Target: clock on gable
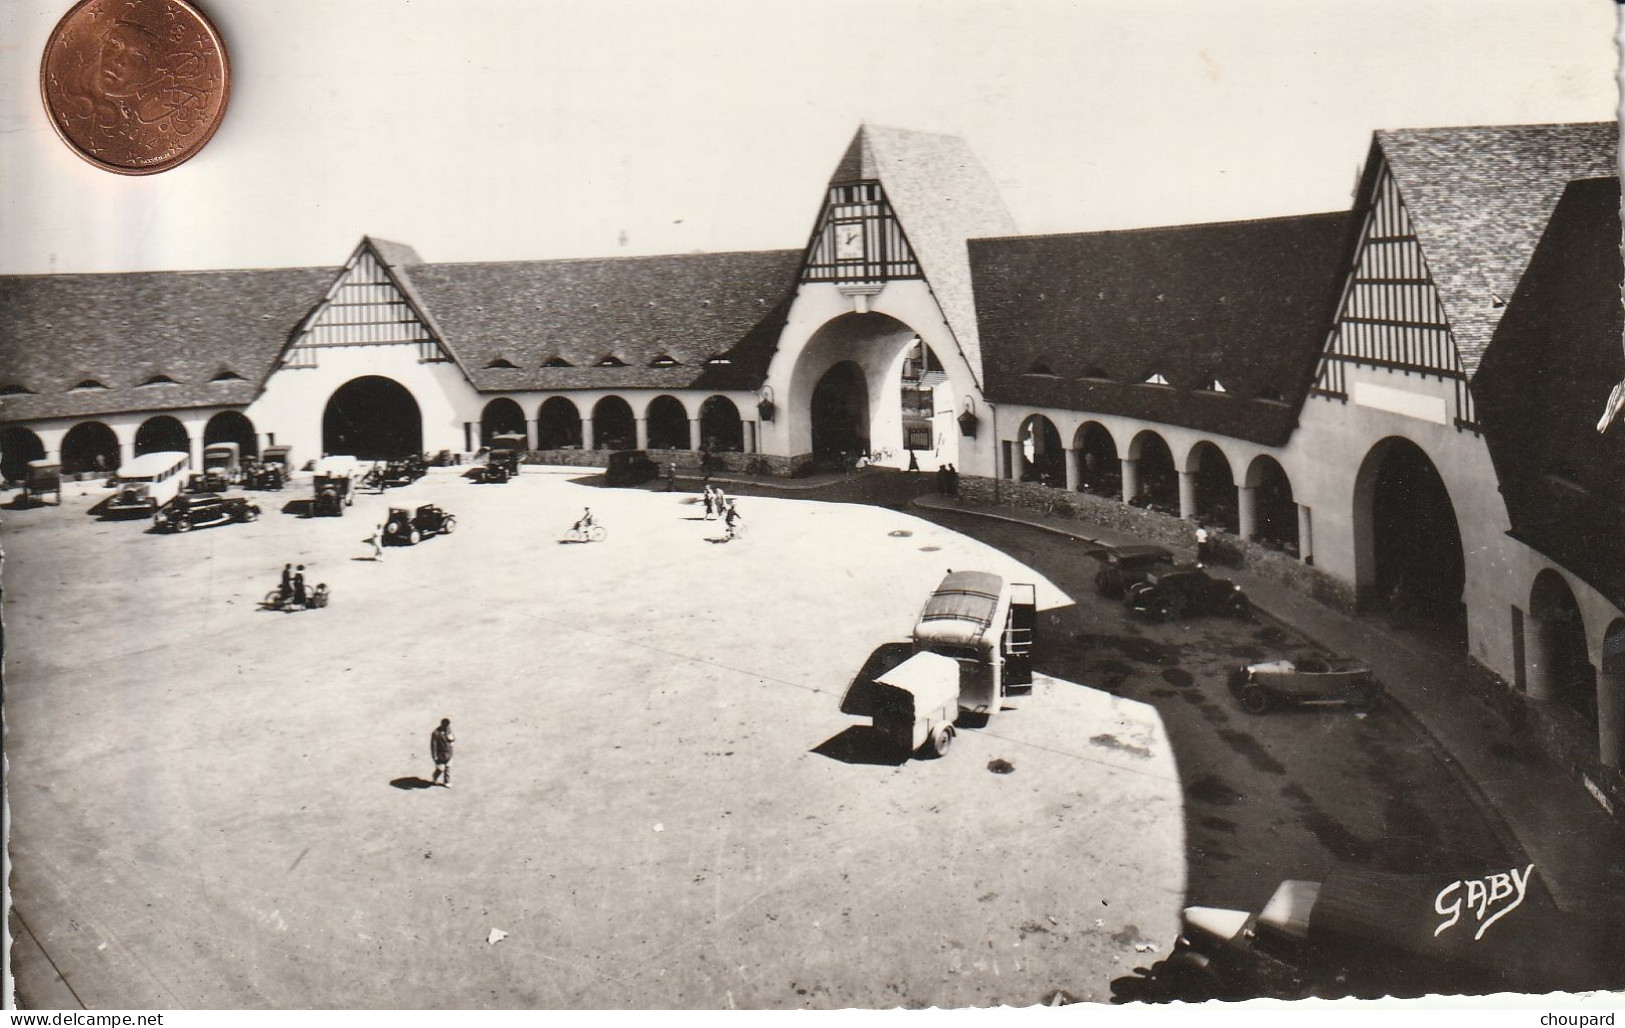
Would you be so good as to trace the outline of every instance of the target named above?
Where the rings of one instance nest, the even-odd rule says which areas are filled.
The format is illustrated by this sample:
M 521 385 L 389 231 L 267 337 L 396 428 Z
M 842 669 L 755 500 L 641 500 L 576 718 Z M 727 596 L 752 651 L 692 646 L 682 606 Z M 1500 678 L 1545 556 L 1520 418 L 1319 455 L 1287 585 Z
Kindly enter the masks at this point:
M 861 261 L 865 258 L 864 225 L 862 221 L 842 221 L 835 224 L 835 252 L 837 261 Z

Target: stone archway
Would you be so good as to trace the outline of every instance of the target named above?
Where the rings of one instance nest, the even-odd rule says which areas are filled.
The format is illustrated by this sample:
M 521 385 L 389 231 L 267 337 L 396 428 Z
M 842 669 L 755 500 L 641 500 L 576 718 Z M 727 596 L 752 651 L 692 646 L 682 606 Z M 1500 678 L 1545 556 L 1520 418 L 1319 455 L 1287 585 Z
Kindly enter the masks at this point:
M 326 405 L 323 417 L 323 454 L 354 456 L 363 460 L 401 459 L 422 453 L 422 418 L 418 404 L 409 390 L 395 380 L 381 376 L 364 376 L 351 380 L 333 392 Z
M 1266 454 L 1259 454 L 1249 465 L 1240 495 L 1240 505 L 1245 515 L 1250 505 L 1253 536 L 1264 545 L 1285 550 L 1297 556 L 1299 550 L 1299 528 L 1297 508 L 1290 480 L 1277 460 Z
M 1080 490 L 1103 496 L 1119 496 L 1121 491 L 1121 466 L 1117 446 L 1109 430 L 1099 422 L 1090 421 L 1083 424 L 1075 433 L 1073 446 L 1079 462 L 1078 479 Z
M 210 418 L 204 429 L 204 446 L 224 442 L 237 443 L 242 457 L 257 457 L 259 453 L 258 436 L 251 420 L 240 411 L 222 411 Z
M 1134 473 L 1132 482 L 1125 476 L 1125 500 L 1136 505 L 1151 507 L 1166 513 L 1177 514 L 1179 507 L 1179 487 L 1177 471 L 1170 448 L 1164 439 L 1154 430 L 1146 429 L 1137 434 L 1131 441 L 1129 448 L 1129 459 Z
M 29 461 L 42 459 L 47 455 L 44 446 L 38 435 L 31 430 L 21 426 L 6 426 L 0 433 L 0 474 L 7 482 L 20 482 L 26 480 Z
M 1044 415 L 1034 414 L 1023 420 L 1017 433 L 1018 470 L 1017 479 L 1024 482 L 1036 482 L 1053 487 L 1065 487 L 1065 455 L 1058 430 L 1052 421 Z
M 488 445 L 493 436 L 506 434 L 522 436 L 526 436 L 526 421 L 523 410 L 517 402 L 510 398 L 500 397 L 489 401 L 482 410 L 480 425 L 480 442 L 482 446 Z
M 1528 685 L 1530 698 L 1560 704 L 1578 713 L 1594 726 L 1598 723 L 1596 668 L 1590 663 L 1584 619 L 1571 587 L 1558 572 L 1547 567 L 1537 575 L 1531 589 L 1529 606 L 1531 626 L 1527 658 L 1529 664 Z
M 1466 644 L 1464 604 L 1465 562 L 1455 509 L 1441 475 L 1427 454 L 1410 439 L 1394 436 L 1378 441 L 1366 455 L 1355 480 L 1353 517 L 1357 586 L 1362 607 L 1394 611 L 1409 622 L 1448 632 L 1460 646 Z
M 1193 445 L 1187 459 L 1187 471 L 1191 476 L 1193 512 L 1198 521 L 1216 526 L 1232 534 L 1239 534 L 1239 505 L 1238 490 L 1229 460 L 1220 448 L 1210 441 L 1204 440 Z
M 702 448 L 714 452 L 742 452 L 744 448 L 743 422 L 737 407 L 729 398 L 718 395 L 705 400 L 701 408 L 700 427 Z
M 646 425 L 648 444 L 650 449 L 687 450 L 691 448 L 689 419 L 681 401 L 671 395 L 663 395 L 654 398 L 649 404 L 646 415 Z
M 115 471 L 121 464 L 120 445 L 114 430 L 101 421 L 88 421 L 74 425 L 66 434 L 61 445 L 60 454 L 63 472 L 68 473 Z
M 636 433 L 635 420 L 631 407 L 625 399 L 614 395 L 602 397 L 595 406 L 593 413 L 593 448 L 597 450 L 630 450 L 636 448 Z
M 581 449 L 582 444 L 582 421 L 579 410 L 573 401 L 564 396 L 554 396 L 543 402 L 538 410 L 537 425 L 537 445 L 539 450 Z
M 156 452 L 169 452 L 190 453 L 190 437 L 184 425 L 172 416 L 160 415 L 148 419 L 141 424 L 136 433 L 133 449 L 135 456 Z
M 834 365 L 822 375 L 812 393 L 809 413 L 812 435 L 812 451 L 816 459 L 824 460 L 867 452 L 870 447 L 870 420 L 868 391 L 863 370 L 853 361 L 843 361 Z

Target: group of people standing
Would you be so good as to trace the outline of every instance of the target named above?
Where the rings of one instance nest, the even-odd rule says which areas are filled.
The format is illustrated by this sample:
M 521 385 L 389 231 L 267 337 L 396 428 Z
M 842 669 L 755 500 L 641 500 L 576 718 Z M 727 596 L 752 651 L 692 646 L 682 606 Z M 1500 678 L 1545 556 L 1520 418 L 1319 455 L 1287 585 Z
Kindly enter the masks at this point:
M 308 590 L 304 575 L 305 565 L 285 564 L 282 570 L 278 593 L 278 606 L 285 610 L 326 607 L 328 589 L 325 583 L 318 583 L 313 590 Z
M 727 509 L 731 504 L 720 486 L 713 486 L 707 482 L 703 489 L 706 520 L 713 520 L 718 517 L 724 516 Z
M 958 496 L 959 473 L 952 463 L 939 466 L 936 472 L 937 480 L 937 491 L 941 494 L 947 496 Z

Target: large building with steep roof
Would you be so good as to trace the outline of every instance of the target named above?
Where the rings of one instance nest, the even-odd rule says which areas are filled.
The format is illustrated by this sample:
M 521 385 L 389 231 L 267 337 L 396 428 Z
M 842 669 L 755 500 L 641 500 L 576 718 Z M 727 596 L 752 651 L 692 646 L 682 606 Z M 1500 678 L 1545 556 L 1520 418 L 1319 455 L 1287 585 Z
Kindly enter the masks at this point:
M 799 250 L 436 265 L 403 244 L 365 237 L 339 268 L 0 278 L 0 454 L 9 479 L 34 458 L 58 459 L 70 472 L 112 468 L 140 453 L 234 439 L 247 449 L 291 444 L 298 460 L 330 452 L 376 459 L 420 451 L 476 452 L 496 432 L 524 433 L 538 460 L 601 466 L 613 450 L 638 448 L 691 468 L 704 450 L 735 472 L 791 475 L 868 450 L 958 467 L 970 496 L 1066 510 L 1180 544 L 1199 520 L 1219 529 L 1223 553 L 1326 604 L 1395 615 L 1452 638 L 1544 722 L 1604 803 L 1625 802 L 1625 506 L 1620 428 L 1594 428 L 1622 364 L 1616 125 L 1591 124 L 1377 131 L 1351 210 L 1253 221 L 1022 237 L 972 151 L 960 138 L 863 125 L 838 161 Z

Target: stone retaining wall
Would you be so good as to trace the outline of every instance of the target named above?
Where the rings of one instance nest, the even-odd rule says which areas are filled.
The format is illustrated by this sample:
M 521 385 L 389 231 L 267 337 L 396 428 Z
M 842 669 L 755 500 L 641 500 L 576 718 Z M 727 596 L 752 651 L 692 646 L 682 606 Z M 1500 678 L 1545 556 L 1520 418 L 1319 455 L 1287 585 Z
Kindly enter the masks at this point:
M 806 472 L 813 460 L 811 453 L 789 458 L 774 455 L 731 452 L 711 452 L 711 467 L 714 472 L 785 477 L 792 477 Z M 523 457 L 523 463 L 605 468 L 612 450 L 558 449 L 529 451 Z M 701 454 L 696 450 L 681 450 L 650 449 L 645 451 L 650 459 L 664 468 L 673 462 L 684 475 L 700 473 Z

